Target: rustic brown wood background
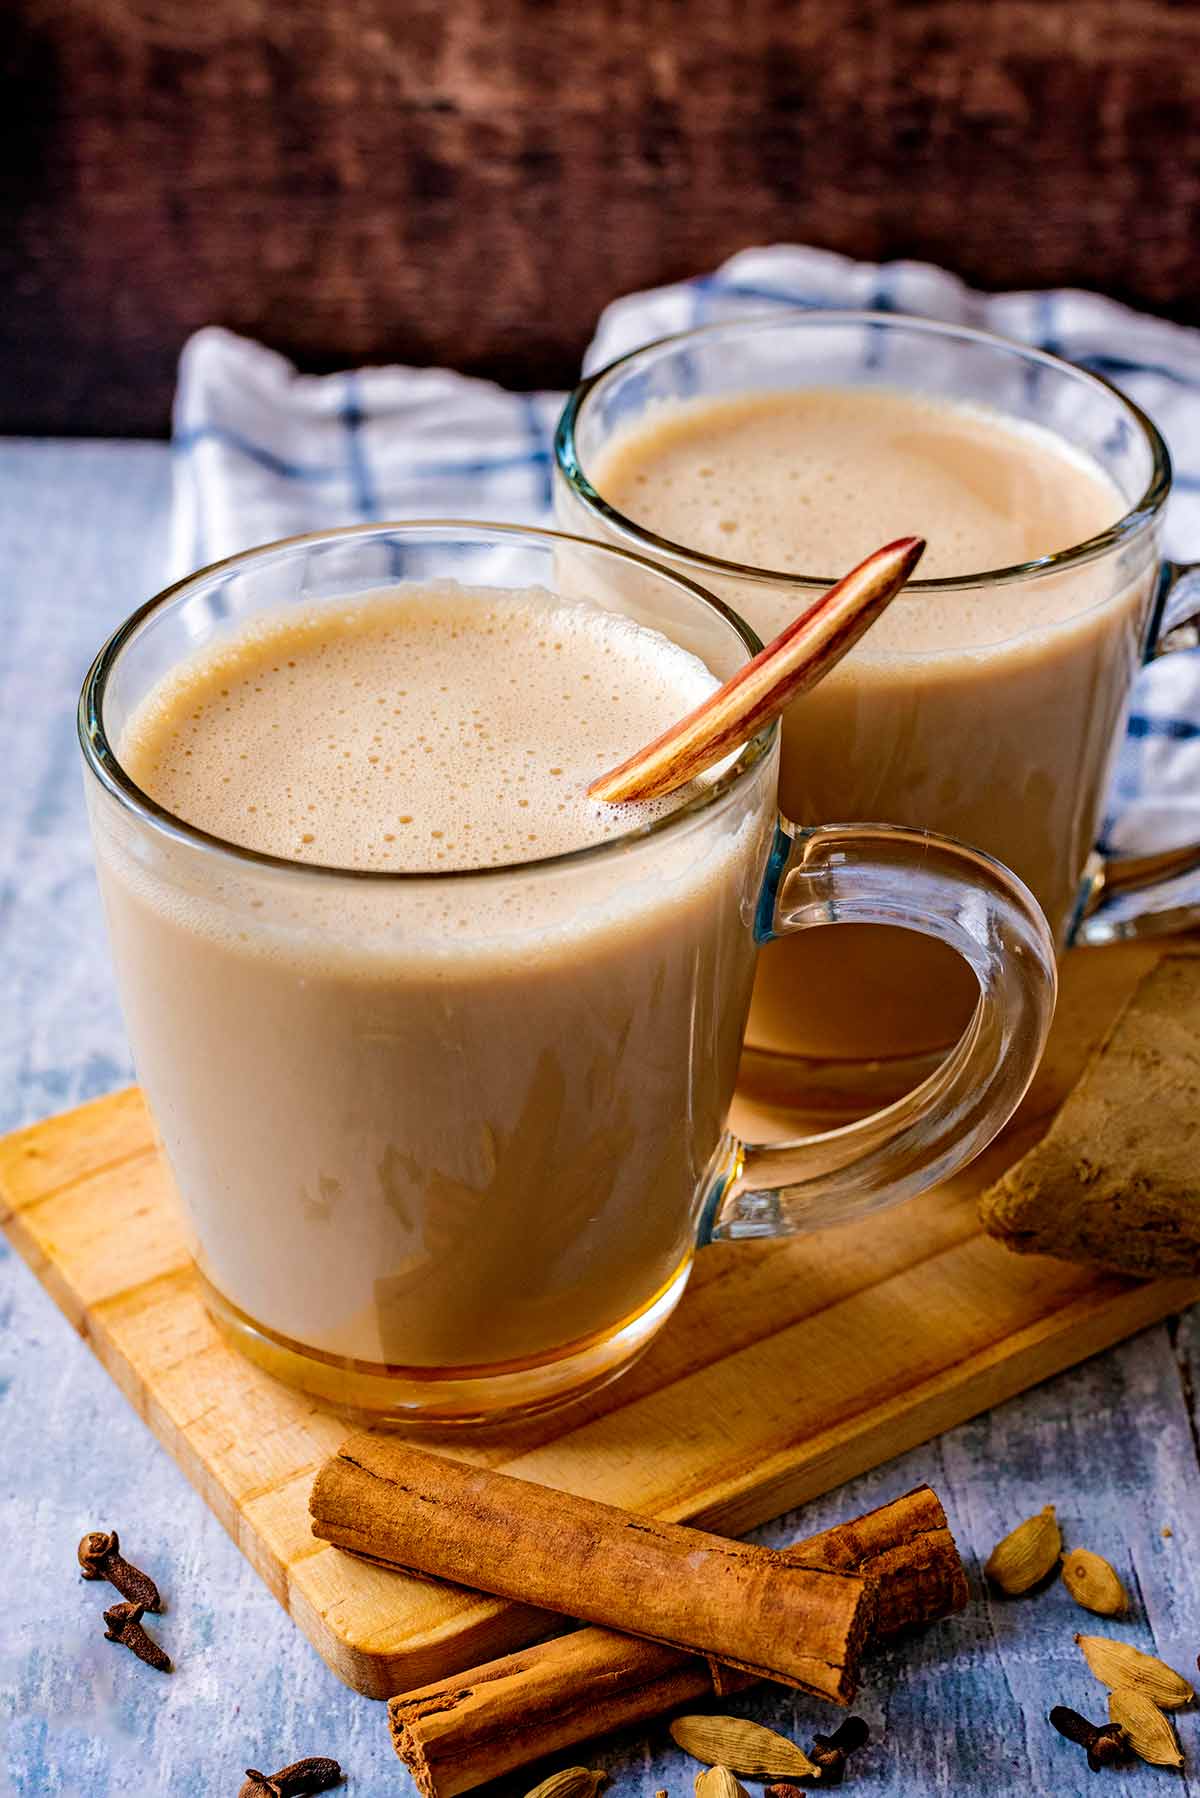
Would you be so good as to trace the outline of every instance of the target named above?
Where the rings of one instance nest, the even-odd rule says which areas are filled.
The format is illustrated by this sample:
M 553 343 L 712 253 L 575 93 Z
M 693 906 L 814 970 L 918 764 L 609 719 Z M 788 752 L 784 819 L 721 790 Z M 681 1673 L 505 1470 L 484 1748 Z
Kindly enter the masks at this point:
M 569 381 L 600 305 L 618 292 L 693 272 L 746 245 L 790 238 L 876 259 L 904 254 L 941 260 L 983 286 L 1077 282 L 1180 317 L 1200 320 L 1200 7 L 1191 0 L 466 0 L 0 0 L 0 430 L 139 433 L 165 429 L 178 349 L 191 329 L 212 320 L 265 339 L 314 369 L 369 358 L 444 362 L 523 385 Z

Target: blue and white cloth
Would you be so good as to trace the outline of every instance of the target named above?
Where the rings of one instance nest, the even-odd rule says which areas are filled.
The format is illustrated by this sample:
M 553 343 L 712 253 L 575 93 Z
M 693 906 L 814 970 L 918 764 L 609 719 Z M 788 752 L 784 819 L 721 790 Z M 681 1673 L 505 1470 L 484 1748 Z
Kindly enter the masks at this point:
M 381 366 L 316 378 L 299 374 L 283 356 L 222 329 L 208 327 L 184 346 L 174 416 L 176 487 L 171 572 L 175 576 L 251 545 L 323 527 L 379 519 L 462 516 L 537 524 L 550 517 L 553 428 L 565 395 L 555 392 L 517 393 L 445 370 Z M 1200 332 L 1151 318 L 1091 293 L 1069 290 L 984 295 L 932 265 L 903 261 L 878 266 L 803 247 L 778 246 L 739 253 L 711 274 L 618 300 L 603 312 L 583 367 L 589 372 L 642 343 L 698 324 L 784 308 L 865 307 L 977 326 L 1054 352 L 1111 379 L 1153 417 L 1167 440 L 1175 463 L 1175 486 L 1166 521 L 1166 554 L 1178 561 L 1200 558 Z M 1104 829 L 1104 846 L 1121 855 L 1165 848 L 1200 836 L 1200 650 L 1185 650 L 1144 669 L 1117 766 Z M 1190 876 L 1113 904 L 1107 918 L 1200 902 L 1200 880 Z

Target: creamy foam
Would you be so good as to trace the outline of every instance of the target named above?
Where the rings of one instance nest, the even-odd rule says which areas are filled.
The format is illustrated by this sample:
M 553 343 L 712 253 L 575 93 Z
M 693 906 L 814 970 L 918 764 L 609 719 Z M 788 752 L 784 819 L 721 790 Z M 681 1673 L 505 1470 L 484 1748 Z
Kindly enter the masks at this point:
M 1115 524 L 1126 507 L 1101 469 L 1041 426 L 1015 423 L 997 413 L 888 389 L 816 388 L 664 404 L 606 447 L 588 473 L 607 502 L 639 525 L 689 549 L 758 568 L 834 579 L 885 541 L 913 533 L 928 539 L 920 578 L 954 577 L 1012 566 L 1074 546 Z M 937 596 L 902 596 L 863 642 L 863 656 L 996 642 L 1047 622 L 1047 593 L 1031 587 Z M 793 599 L 783 598 L 771 610 L 770 625 L 781 625 Z M 749 613 L 761 632 L 769 621 Z
M 677 806 L 680 798 L 618 808 L 587 799 L 587 784 L 700 702 L 718 683 L 700 660 L 617 613 L 541 591 L 472 591 L 447 583 L 265 618 L 172 671 L 134 712 L 118 750 L 135 781 L 172 814 L 225 840 L 288 859 L 359 869 L 422 871 L 500 865 L 551 856 L 610 838 Z

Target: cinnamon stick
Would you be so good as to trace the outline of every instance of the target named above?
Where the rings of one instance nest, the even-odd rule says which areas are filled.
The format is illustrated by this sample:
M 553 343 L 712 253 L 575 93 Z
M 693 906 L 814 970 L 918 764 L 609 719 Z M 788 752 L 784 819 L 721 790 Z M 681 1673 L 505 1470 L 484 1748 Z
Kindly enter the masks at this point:
M 661 797 L 679 788 L 758 733 L 800 695 L 819 682 L 848 653 L 910 578 L 926 547 L 923 539 L 908 536 L 883 546 L 858 564 L 698 707 L 649 744 L 590 784 L 588 796 L 612 803 Z
M 395 1439 L 364 1433 L 350 1439 L 317 1475 L 310 1501 L 314 1534 L 340 1547 L 382 1558 L 408 1571 L 433 1576 L 714 1658 L 758 1677 L 778 1680 L 844 1704 L 855 1694 L 859 1654 L 874 1616 L 873 1587 L 860 1573 L 688 1528 L 408 1447 Z
M 584 1628 L 390 1700 L 388 1708 L 393 1744 L 425 1798 L 452 1798 L 513 1769 L 613 1730 L 643 1724 L 684 1704 L 754 1684 L 749 1676 L 709 1665 L 699 1657 L 598 1628 Z M 880 1636 L 934 1621 L 961 1608 L 967 1597 L 966 1579 L 941 1503 L 926 1485 L 886 1505 L 783 1551 L 859 1572 L 876 1581 L 878 1601 L 876 1632 Z

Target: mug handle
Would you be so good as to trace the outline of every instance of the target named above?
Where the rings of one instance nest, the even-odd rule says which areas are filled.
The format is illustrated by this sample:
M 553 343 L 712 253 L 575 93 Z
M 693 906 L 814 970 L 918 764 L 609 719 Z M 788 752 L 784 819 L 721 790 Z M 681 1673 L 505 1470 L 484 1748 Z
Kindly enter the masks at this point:
M 1166 908 L 1115 921 L 1098 914 L 1113 897 L 1144 890 L 1200 868 L 1200 841 L 1143 855 L 1107 856 L 1098 851 L 1091 858 L 1085 877 L 1084 895 L 1069 937 L 1072 944 L 1098 945 L 1114 941 L 1151 937 L 1179 931 L 1200 922 L 1200 902 Z M 1180 649 L 1195 649 L 1200 643 L 1200 563 L 1178 563 L 1167 561 L 1163 565 L 1145 661 L 1149 662 Z
M 797 1141 L 749 1144 L 727 1133 L 714 1158 L 700 1222 L 699 1242 L 796 1234 L 847 1220 L 915 1195 L 955 1172 L 985 1147 L 1012 1115 L 1037 1068 L 1052 1016 L 1056 991 L 1055 947 L 1039 905 L 1017 877 L 981 851 L 934 834 L 885 825 L 832 825 L 803 829 L 779 819 L 757 908 L 756 938 L 763 943 L 783 934 L 846 922 L 902 926 L 936 938 L 962 954 L 978 978 L 980 993 L 971 1021 L 944 1064 L 899 1102 L 858 1122 Z

